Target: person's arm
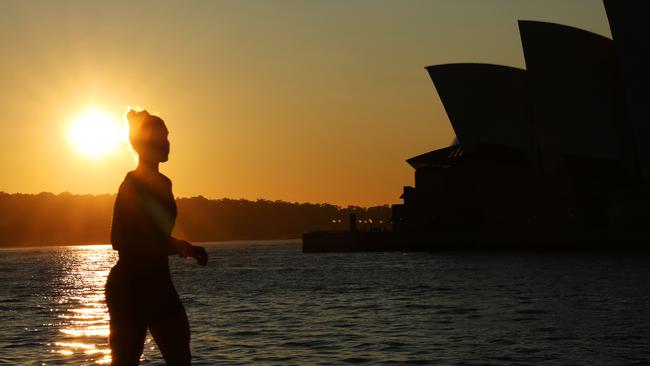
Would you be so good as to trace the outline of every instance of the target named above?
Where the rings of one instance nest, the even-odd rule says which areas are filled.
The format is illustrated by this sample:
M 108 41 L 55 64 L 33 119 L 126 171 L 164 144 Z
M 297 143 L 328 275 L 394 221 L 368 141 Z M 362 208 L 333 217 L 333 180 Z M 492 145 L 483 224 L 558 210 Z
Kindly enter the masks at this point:
M 203 247 L 193 245 L 185 240 L 174 238 L 170 234 L 167 247 L 167 255 L 177 254 L 183 257 L 194 257 L 200 265 L 205 266 L 207 263 L 208 257 L 207 253 Z M 172 183 L 170 179 L 163 175 L 164 178 L 168 186 L 170 196 L 172 200 L 173 210 L 176 213 L 175 201 L 173 200 Z
M 110 239 L 114 250 L 121 250 L 128 249 L 129 246 L 127 242 L 129 237 L 127 233 L 128 231 L 128 221 L 126 209 L 125 186 L 123 182 L 119 188 L 114 205 L 112 219 Z
M 208 257 L 207 253 L 203 247 L 193 245 L 187 241 L 171 237 L 170 236 L 169 245 L 169 250 L 168 254 L 177 254 L 183 257 L 192 257 L 196 259 L 199 264 L 203 266 L 207 264 Z
M 155 241 L 156 237 L 151 235 L 151 230 L 142 227 L 144 223 L 141 218 L 146 214 L 143 210 L 139 196 L 128 176 L 127 176 L 119 188 L 114 205 L 111 229 L 111 243 L 114 249 L 124 254 L 142 256 L 150 255 L 156 250 L 157 246 Z

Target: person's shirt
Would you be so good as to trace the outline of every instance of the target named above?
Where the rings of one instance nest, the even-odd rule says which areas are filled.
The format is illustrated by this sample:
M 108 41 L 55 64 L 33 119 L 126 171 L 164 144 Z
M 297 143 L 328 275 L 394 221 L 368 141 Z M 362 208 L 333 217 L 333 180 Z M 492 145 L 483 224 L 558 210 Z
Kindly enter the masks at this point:
M 164 256 L 164 262 L 167 263 L 167 255 L 173 253 L 170 243 L 172 231 L 177 214 L 177 210 L 172 191 L 172 185 L 170 180 L 162 174 L 157 172 L 149 172 L 145 174 L 138 174 L 135 170 L 127 173 L 119 188 L 114 207 L 111 231 L 111 243 L 114 249 L 119 252 L 120 259 L 129 257 L 147 261 L 160 261 Z

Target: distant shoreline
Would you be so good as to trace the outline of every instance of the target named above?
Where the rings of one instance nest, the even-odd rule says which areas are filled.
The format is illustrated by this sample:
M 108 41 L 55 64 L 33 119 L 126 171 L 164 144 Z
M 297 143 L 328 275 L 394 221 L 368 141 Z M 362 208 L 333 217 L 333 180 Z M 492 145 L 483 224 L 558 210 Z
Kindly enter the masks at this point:
M 199 196 L 190 198 L 176 198 L 178 214 L 172 236 L 194 242 L 210 242 L 268 240 L 288 240 L 300 238 L 306 232 L 330 230 L 339 231 L 346 229 L 351 214 L 375 223 L 388 222 L 392 214 L 389 206 L 363 207 L 354 206 L 342 207 L 330 204 L 294 203 L 284 201 L 229 199 L 210 199 Z M 115 195 L 84 195 L 43 193 L 39 194 L 8 194 L 0 191 L 0 247 L 54 246 L 69 245 L 93 245 L 109 243 Z

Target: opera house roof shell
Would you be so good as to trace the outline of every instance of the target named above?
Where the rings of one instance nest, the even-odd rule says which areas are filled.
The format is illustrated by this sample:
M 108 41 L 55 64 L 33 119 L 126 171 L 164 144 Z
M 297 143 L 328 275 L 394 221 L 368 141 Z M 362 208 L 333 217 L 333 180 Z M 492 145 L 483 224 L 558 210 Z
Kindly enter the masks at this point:
M 630 17 L 642 21 L 635 11 L 633 2 L 605 1 L 614 40 L 574 27 L 538 21 L 519 21 L 519 28 L 526 65 L 526 70 L 499 65 L 463 63 L 430 66 L 426 67 L 444 106 L 457 138 L 465 154 L 475 152 L 481 145 L 498 145 L 518 150 L 544 171 L 553 171 L 568 157 L 577 157 L 606 160 L 620 163 L 630 175 L 650 177 L 650 121 L 643 117 L 642 108 L 646 101 L 640 96 L 647 84 L 639 84 L 637 69 L 647 81 L 648 43 L 648 24 L 625 21 Z M 432 152 L 413 158 L 421 165 L 427 156 L 440 160 L 440 155 Z

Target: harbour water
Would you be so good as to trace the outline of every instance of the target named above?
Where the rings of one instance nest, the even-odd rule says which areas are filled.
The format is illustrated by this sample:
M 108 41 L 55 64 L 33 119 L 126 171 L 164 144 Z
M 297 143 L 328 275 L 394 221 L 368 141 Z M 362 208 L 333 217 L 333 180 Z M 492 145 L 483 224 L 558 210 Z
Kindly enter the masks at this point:
M 602 365 L 650 363 L 650 268 L 647 254 L 579 253 L 390 253 L 302 254 L 299 242 L 242 242 L 205 244 L 211 257 L 207 267 L 200 267 L 188 259 L 170 257 L 173 277 L 190 319 L 194 365 L 281 364 L 569 364 Z M 0 365 L 110 364 L 107 340 L 108 320 L 103 291 L 106 276 L 118 257 L 108 246 L 63 247 L 0 249 Z M 142 365 L 164 365 L 153 340 L 148 336 Z

